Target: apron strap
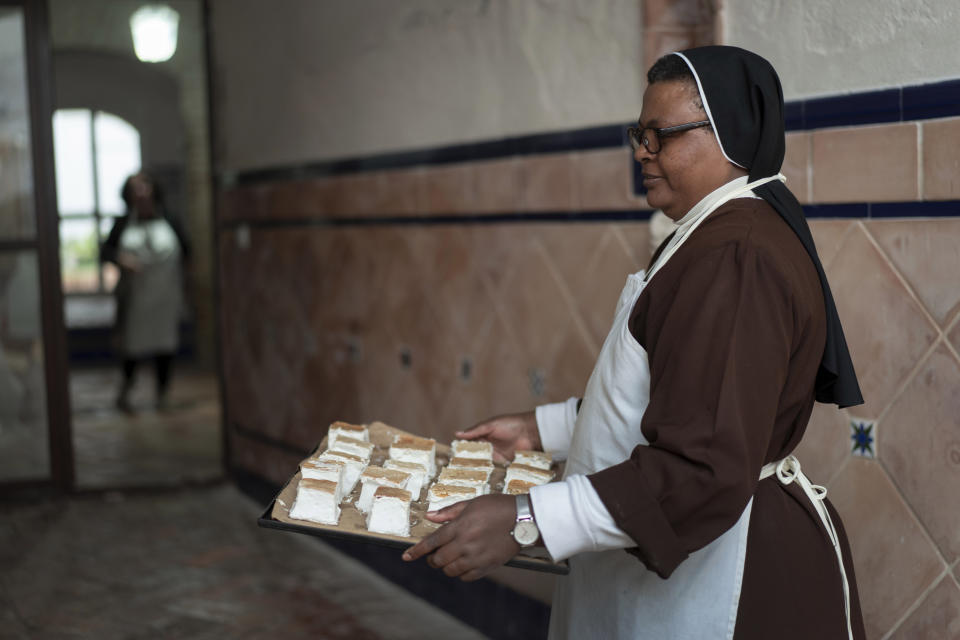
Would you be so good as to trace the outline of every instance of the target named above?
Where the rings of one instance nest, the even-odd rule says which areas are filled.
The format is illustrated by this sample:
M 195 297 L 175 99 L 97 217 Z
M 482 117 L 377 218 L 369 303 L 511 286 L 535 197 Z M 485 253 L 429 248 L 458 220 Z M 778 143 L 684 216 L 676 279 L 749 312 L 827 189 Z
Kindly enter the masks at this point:
M 769 463 L 762 468 L 759 479 L 762 480 L 773 475 L 785 486 L 795 482 L 800 486 L 817 512 L 833 546 L 837 557 L 843 584 L 844 597 L 848 636 L 852 640 L 853 638 L 850 611 L 849 583 L 846 574 L 838 535 L 834 526 L 828 510 L 823 502 L 827 494 L 827 489 L 822 486 L 812 484 L 802 471 L 800 463 L 795 456 L 791 455 L 781 460 Z

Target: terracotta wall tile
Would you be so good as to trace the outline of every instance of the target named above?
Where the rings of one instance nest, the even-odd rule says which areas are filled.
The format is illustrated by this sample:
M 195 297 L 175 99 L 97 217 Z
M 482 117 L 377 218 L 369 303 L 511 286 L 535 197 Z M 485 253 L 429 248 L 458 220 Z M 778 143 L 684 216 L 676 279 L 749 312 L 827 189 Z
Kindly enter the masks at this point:
M 699 0 L 644 0 L 643 5 L 643 17 L 645 26 L 650 27 L 684 26 L 695 27 L 711 23 L 715 16 L 716 10 L 712 3 Z
M 923 200 L 941 200 L 960 199 L 960 117 L 944 120 L 922 122 L 922 138 Z
M 378 174 L 373 172 L 365 172 L 331 177 L 320 187 L 323 198 L 328 204 L 330 214 L 337 217 L 349 217 L 375 215 L 379 212 L 378 203 L 383 202 L 385 185 Z
M 834 258 L 846 234 L 854 223 L 848 220 L 811 220 L 808 222 L 821 262 L 826 269 Z
M 809 177 L 810 145 L 811 136 L 807 131 L 797 133 L 787 133 L 786 138 L 786 153 L 781 171 L 787 178 L 786 184 L 802 205 L 810 202 L 810 181 Z
M 220 192 L 219 215 L 221 221 L 258 219 L 264 216 L 266 212 L 265 204 L 268 188 L 263 185 L 252 185 L 227 189 Z
M 929 532 L 948 562 L 953 562 L 960 554 L 960 502 L 956 499 L 960 492 L 960 383 L 960 363 L 941 342 L 878 424 L 880 458 L 906 499 Z
M 865 406 L 856 408 L 858 418 L 875 418 L 879 416 L 902 384 L 906 377 L 939 334 L 917 303 L 908 293 L 889 265 L 868 239 L 861 227 L 857 226 L 848 234 L 828 269 L 830 284 L 865 399 Z
M 522 211 L 574 211 L 578 205 L 577 184 L 574 172 L 574 163 L 573 154 L 561 153 L 524 157 L 520 161 L 521 171 Z
M 954 320 L 953 326 L 949 330 L 947 334 L 947 338 L 953 347 L 955 351 L 960 352 L 960 317 Z
M 911 286 L 924 305 L 941 327 L 946 326 L 960 310 L 960 218 L 927 220 L 917 219 L 893 221 L 871 220 L 864 224 L 890 259 Z
M 632 169 L 633 161 L 631 152 L 624 148 L 615 148 L 580 152 L 574 156 L 574 172 L 576 176 L 580 210 L 585 211 L 609 209 L 629 209 L 637 207 L 639 200 L 632 195 Z
M 630 250 L 635 264 L 640 268 L 646 268 L 656 247 L 652 246 L 652 241 L 649 222 L 636 222 L 634 223 L 622 223 L 615 225 L 616 230 L 621 236 L 623 241 Z
M 472 183 L 470 193 L 470 198 L 475 211 L 495 213 L 519 211 L 522 206 L 521 177 L 521 161 L 518 157 L 507 158 L 473 163 Z
M 893 634 L 890 640 L 909 640 L 943 638 L 960 638 L 960 587 L 946 575 L 919 606 Z
M 399 169 L 380 172 L 379 176 L 382 186 L 380 190 L 381 198 L 375 205 L 375 213 L 382 215 L 419 215 L 423 209 L 419 198 L 424 191 L 421 184 L 424 179 L 425 170 L 421 168 L 411 168 L 409 169 Z
M 812 135 L 812 181 L 813 201 L 818 203 L 908 201 L 918 198 L 917 155 L 917 124 L 905 123 L 814 131 Z
M 829 497 L 840 514 L 849 538 L 868 638 L 882 638 L 943 571 L 944 566 L 890 481 L 878 463 L 854 458 L 830 487 Z
M 850 418 L 842 411 L 838 410 L 835 405 L 815 403 L 811 417 L 802 440 L 793 453 L 800 461 L 805 474 L 816 484 L 826 485 L 835 477 L 849 457 L 851 452 L 849 425 Z
M 420 206 L 425 214 L 443 214 L 470 213 L 473 209 L 473 203 L 471 199 L 473 178 L 472 177 L 473 165 L 469 164 L 440 165 L 424 168 L 421 184 Z

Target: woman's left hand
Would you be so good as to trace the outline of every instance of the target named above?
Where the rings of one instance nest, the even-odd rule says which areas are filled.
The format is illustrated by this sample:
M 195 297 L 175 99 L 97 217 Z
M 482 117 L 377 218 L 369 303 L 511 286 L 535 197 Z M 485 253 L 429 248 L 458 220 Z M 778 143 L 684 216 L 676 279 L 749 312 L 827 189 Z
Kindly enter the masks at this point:
M 445 522 L 445 525 L 406 551 L 402 556 L 405 561 L 413 561 L 428 554 L 427 561 L 432 567 L 443 570 L 447 576 L 460 578 L 465 581 L 477 580 L 511 559 L 521 548 L 511 535 L 516 519 L 516 497 L 511 495 L 491 494 L 464 501 L 435 512 L 428 512 L 427 518 L 434 522 Z

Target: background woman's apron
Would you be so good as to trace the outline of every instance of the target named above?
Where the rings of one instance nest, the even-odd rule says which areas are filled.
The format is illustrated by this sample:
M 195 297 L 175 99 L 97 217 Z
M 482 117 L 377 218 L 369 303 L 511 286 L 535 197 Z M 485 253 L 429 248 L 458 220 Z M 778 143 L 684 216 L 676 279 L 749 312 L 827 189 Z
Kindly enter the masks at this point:
M 735 629 L 752 503 L 752 498 L 734 526 L 714 541 L 688 556 L 666 581 L 647 569 L 640 561 L 621 550 L 583 553 L 570 558 L 570 575 L 558 581 L 552 605 L 550 637 L 576 640 L 621 638 L 667 640 L 694 640 L 732 638 Z M 636 445 L 650 445 L 639 428 L 649 400 L 650 371 L 646 352 L 629 331 L 628 319 L 646 283 L 642 272 L 629 276 L 617 305 L 613 326 L 604 343 L 586 389 L 574 429 L 565 475 L 594 473 L 627 460 Z M 727 200 L 746 194 L 759 183 L 781 178 L 776 176 L 746 185 L 732 185 L 697 218 L 679 241 L 668 245 L 652 272 L 658 271 L 701 221 Z
M 119 250 L 132 254 L 140 264 L 139 271 L 123 273 L 123 280 L 118 286 L 118 314 L 121 350 L 128 358 L 176 352 L 178 345 L 178 328 L 183 309 L 181 251 L 176 234 L 168 222 L 161 217 L 141 222 L 131 221 L 120 237 Z

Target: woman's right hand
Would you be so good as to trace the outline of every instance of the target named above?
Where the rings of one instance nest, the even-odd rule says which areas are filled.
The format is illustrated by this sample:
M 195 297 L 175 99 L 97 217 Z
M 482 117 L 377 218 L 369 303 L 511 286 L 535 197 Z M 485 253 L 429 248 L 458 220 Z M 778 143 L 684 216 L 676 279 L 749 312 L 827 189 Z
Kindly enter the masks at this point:
M 481 422 L 469 429 L 457 432 L 456 436 L 461 439 L 472 440 L 476 439 L 489 441 L 493 444 L 495 462 L 508 462 L 513 460 L 515 450 L 541 450 L 542 446 L 536 421 L 535 410 L 521 413 L 497 416 Z

